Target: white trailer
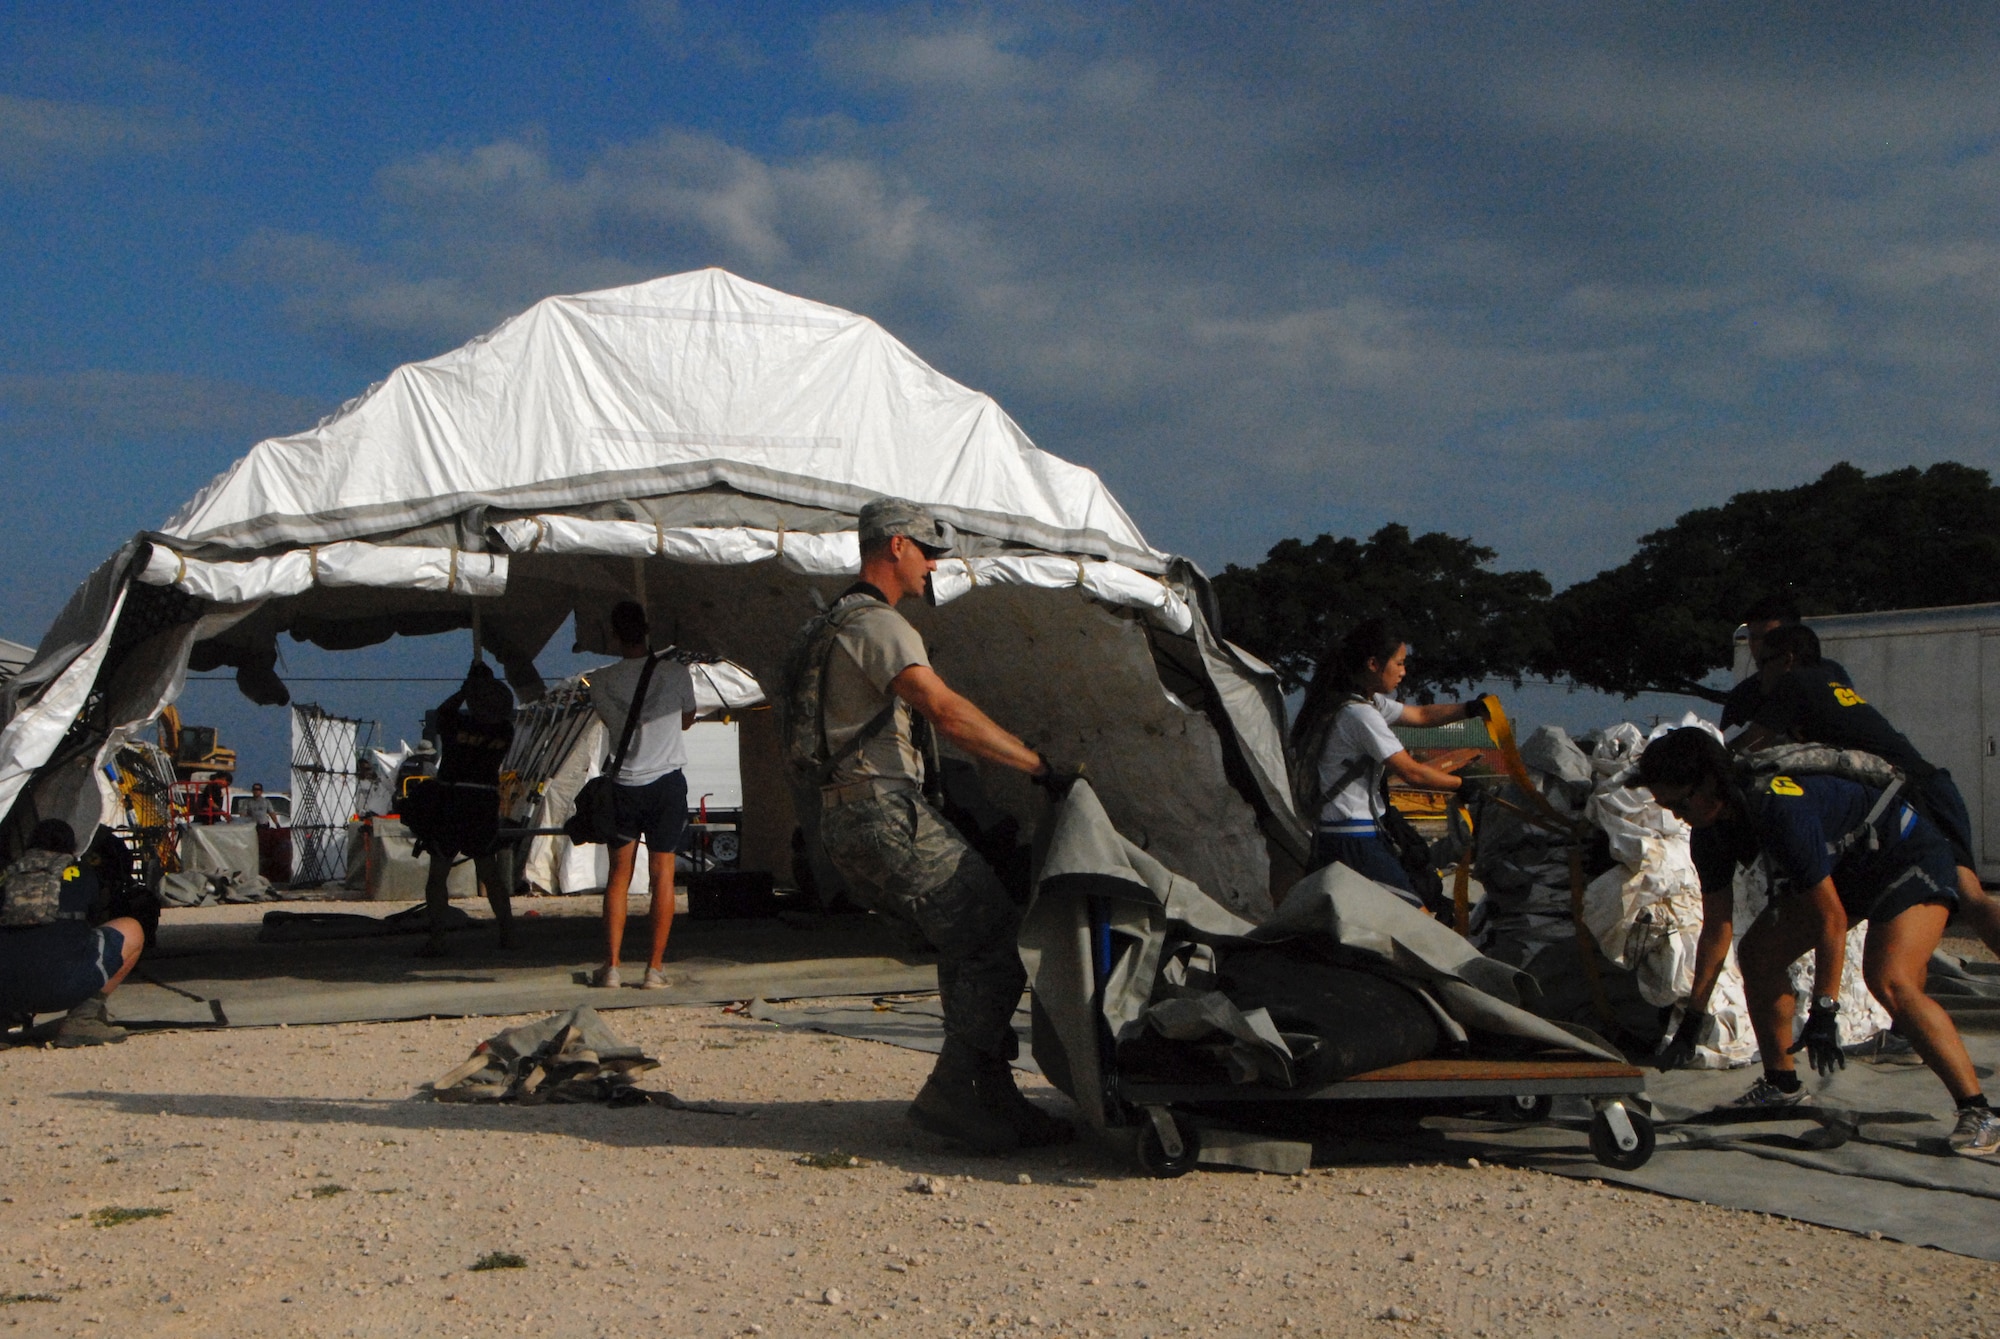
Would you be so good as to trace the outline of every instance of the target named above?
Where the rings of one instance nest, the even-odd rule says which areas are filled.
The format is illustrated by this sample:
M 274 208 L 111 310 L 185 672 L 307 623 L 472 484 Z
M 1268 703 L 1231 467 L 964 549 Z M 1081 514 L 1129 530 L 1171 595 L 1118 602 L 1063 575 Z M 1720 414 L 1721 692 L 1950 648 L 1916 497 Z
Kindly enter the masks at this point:
M 1882 712 L 1930 762 L 1951 771 L 1970 812 L 1981 880 L 2000 880 L 2000 604 L 1975 605 L 1810 618 L 1803 620 L 1819 635 L 1824 655 L 1847 668 L 1856 691 Z M 1745 632 L 1737 630 L 1734 668 L 1739 679 L 1752 672 Z

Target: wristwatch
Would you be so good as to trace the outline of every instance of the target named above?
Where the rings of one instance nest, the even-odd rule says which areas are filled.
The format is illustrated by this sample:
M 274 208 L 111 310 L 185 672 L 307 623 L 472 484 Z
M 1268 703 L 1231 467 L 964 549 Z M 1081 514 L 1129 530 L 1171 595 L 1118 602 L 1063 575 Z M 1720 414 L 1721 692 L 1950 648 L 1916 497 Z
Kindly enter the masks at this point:
M 1831 997 L 1823 996 L 1818 996 L 1813 999 L 1812 1007 L 1813 1011 L 1830 1014 L 1837 1014 L 1839 1010 L 1839 1005 L 1837 1000 Z

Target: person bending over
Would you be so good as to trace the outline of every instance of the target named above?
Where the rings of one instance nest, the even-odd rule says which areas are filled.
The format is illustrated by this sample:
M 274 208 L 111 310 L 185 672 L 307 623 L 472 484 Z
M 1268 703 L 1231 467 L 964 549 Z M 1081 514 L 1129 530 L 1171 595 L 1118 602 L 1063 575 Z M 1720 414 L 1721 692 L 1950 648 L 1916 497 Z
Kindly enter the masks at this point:
M 425 831 L 419 835 L 430 855 L 425 892 L 431 931 L 418 956 L 440 957 L 448 953 L 444 925 L 449 902 L 448 880 L 453 864 L 462 856 L 471 858 L 495 918 L 500 948 L 512 947 L 511 889 L 504 884 L 496 855 L 499 814 L 498 782 L 501 766 L 513 742 L 513 692 L 497 678 L 484 660 L 474 662 L 461 686 L 435 712 L 442 759 L 433 786 L 432 810 Z
M 1908 800 L 1949 842 L 1955 862 L 1961 915 L 1989 948 L 2000 954 L 2000 903 L 1986 894 L 1977 875 L 1968 808 L 1949 771 L 1933 765 L 1874 707 L 1861 697 L 1840 667 L 1823 660 L 1817 633 L 1801 624 L 1775 628 L 1763 638 L 1758 677 L 1764 681 L 1763 694 L 1751 723 L 1733 742 L 1738 751 L 1751 752 L 1788 740 L 1862 751 L 1881 757 L 1908 777 Z
M 1950 1093 L 1959 1111 L 1949 1145 L 1962 1155 L 1981 1156 L 2000 1150 L 2000 1116 L 1989 1108 L 1966 1050 L 1948 1014 L 1925 992 L 1928 964 L 1956 899 L 1951 850 L 1936 828 L 1896 796 L 1833 775 L 1770 776 L 1742 785 L 1728 750 L 1706 730 L 1691 727 L 1671 731 L 1646 747 L 1638 775 L 1660 804 L 1693 827 L 1692 852 L 1702 888 L 1704 916 L 1687 1016 L 1659 1060 L 1662 1069 L 1689 1063 L 1732 938 L 1734 870 L 1763 854 L 1770 864 L 1773 890 L 1769 905 L 1742 938 L 1737 954 L 1765 1073 L 1733 1107 L 1779 1111 L 1808 1101 L 1791 1057 L 1802 1049 L 1823 1077 L 1846 1064 L 1839 1045 L 1837 996 L 1850 923 L 1868 922 L 1862 970 L 1869 989 Z M 1807 1021 L 1793 1042 L 1795 1004 L 1788 969 L 1808 950 L 1815 953 L 1813 1002 Z
M 1393 696 L 1406 675 L 1409 646 L 1381 620 L 1368 620 L 1351 630 L 1333 654 L 1321 663 L 1300 714 L 1298 738 L 1305 740 L 1317 733 L 1315 725 L 1329 708 L 1335 713 L 1316 755 L 1317 794 L 1321 796 L 1314 847 L 1314 869 L 1337 861 L 1392 889 L 1414 905 L 1423 906 L 1406 870 L 1380 832 L 1386 808 L 1385 774 L 1422 789 L 1457 793 L 1467 783 L 1464 778 L 1413 759 L 1390 727 L 1397 724 L 1425 727 L 1487 716 L 1483 700 L 1421 706 L 1403 704 Z
M 144 941 L 144 928 L 132 917 L 118 917 L 94 928 L 87 922 L 97 882 L 77 858 L 75 834 L 67 822 L 51 819 L 36 824 L 24 854 L 0 874 L 0 1018 L 17 1019 L 43 1013 L 67 1011 L 54 1036 L 56 1046 L 71 1047 L 122 1042 L 127 1032 L 109 1021 L 107 999 L 137 963 Z
M 697 706 L 691 671 L 669 652 L 651 653 L 646 613 L 637 602 L 625 601 L 615 606 L 609 619 L 622 659 L 589 674 L 591 703 L 607 727 L 609 746 L 614 748 L 623 735 L 649 656 L 654 662 L 635 734 L 614 783 L 615 830 L 603 907 L 607 946 L 605 963 L 592 975 L 593 986 L 618 989 L 627 902 L 641 838 L 647 847 L 651 897 L 649 957 L 641 989 L 662 989 L 669 985 L 662 968 L 675 908 L 674 877 L 676 851 L 687 822 L 687 784 L 684 772 L 688 757 L 684 733 L 695 722 Z

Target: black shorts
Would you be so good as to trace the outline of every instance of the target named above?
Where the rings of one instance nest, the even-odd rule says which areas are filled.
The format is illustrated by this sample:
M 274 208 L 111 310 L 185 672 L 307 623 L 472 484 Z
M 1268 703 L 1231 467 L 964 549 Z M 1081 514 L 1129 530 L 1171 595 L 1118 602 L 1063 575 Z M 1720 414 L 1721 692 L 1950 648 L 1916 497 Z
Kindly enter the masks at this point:
M 1977 869 L 1972 849 L 1971 819 L 1963 797 L 1947 770 L 1939 768 L 1922 781 L 1913 783 L 1910 796 L 1911 803 L 1950 845 L 1956 865 L 1964 868 Z
M 616 830 L 615 848 L 643 838 L 650 855 L 671 854 L 677 849 L 687 823 L 687 780 L 682 770 L 675 770 L 641 786 L 613 785 L 613 802 Z
M 48 925 L 0 930 L 0 1014 L 64 1012 L 100 990 L 122 965 L 124 946 L 123 933 L 108 926 L 93 927 L 81 921 L 58 921 Z

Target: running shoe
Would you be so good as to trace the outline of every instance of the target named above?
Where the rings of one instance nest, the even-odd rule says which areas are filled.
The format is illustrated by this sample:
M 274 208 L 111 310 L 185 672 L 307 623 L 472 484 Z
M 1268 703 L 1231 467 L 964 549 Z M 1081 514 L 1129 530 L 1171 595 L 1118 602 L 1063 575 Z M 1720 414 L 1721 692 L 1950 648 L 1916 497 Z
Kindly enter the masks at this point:
M 1965 1108 L 1959 1110 L 1956 1125 L 1947 1142 L 1954 1152 L 1966 1156 L 1988 1156 L 2000 1151 L 2000 1113 L 1988 1108 Z
M 618 989 L 623 985 L 619 967 L 615 965 L 604 965 L 596 969 L 591 978 L 590 984 L 597 988 Z
M 1768 1077 L 1760 1076 L 1746 1093 L 1726 1105 L 1724 1109 L 1737 1111 L 1784 1110 L 1812 1104 L 1811 1095 L 1802 1086 L 1788 1092 L 1775 1085 Z
M 643 990 L 660 990 L 669 988 L 673 984 L 660 968 L 647 968 L 639 988 Z

